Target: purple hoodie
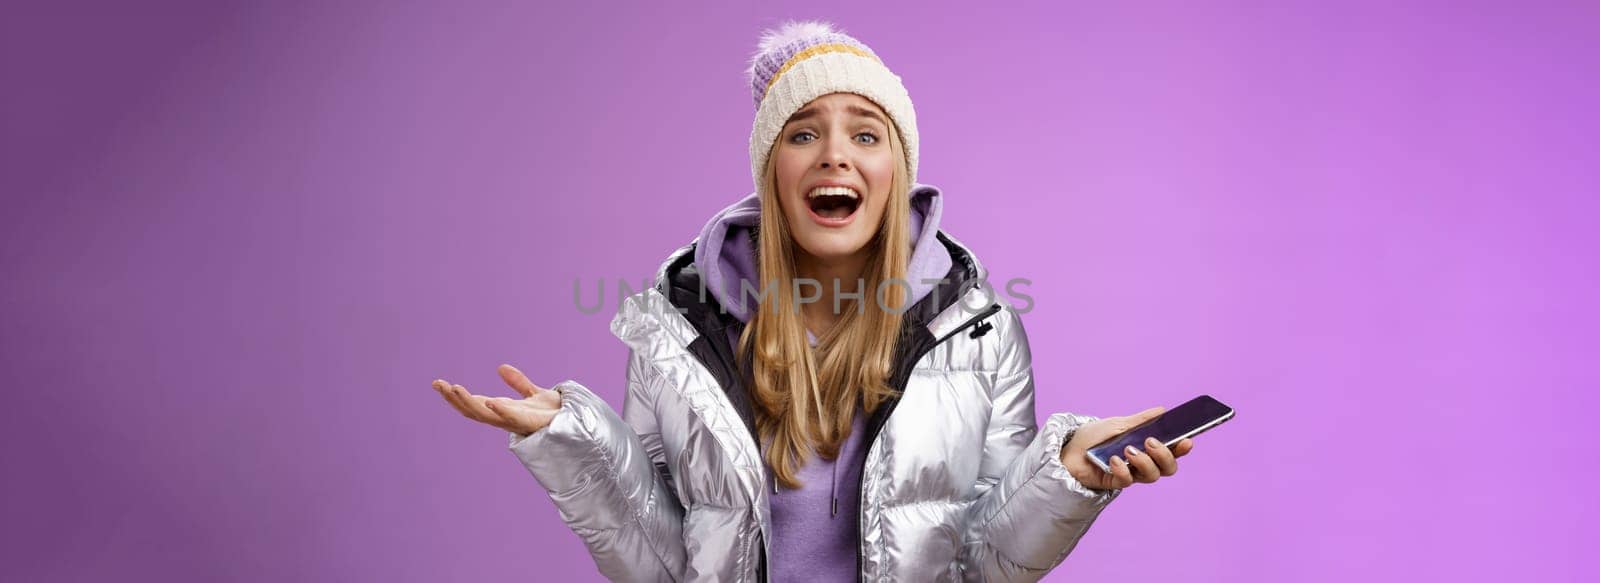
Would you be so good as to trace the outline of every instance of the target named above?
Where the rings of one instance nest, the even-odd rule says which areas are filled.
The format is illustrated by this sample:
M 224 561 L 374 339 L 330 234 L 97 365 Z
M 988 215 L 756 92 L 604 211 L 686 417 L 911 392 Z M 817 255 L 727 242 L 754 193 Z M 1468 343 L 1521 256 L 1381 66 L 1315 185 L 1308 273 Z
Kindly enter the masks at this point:
M 813 456 L 797 473 L 803 487 L 793 490 L 779 488 L 769 479 L 768 488 L 775 488 L 771 500 L 772 531 L 768 561 L 770 580 L 780 583 L 803 580 L 808 582 L 855 581 L 859 578 L 857 561 L 860 465 L 854 462 L 863 456 L 865 415 L 858 407 L 850 435 L 843 444 L 836 462 Z M 701 231 L 695 251 L 695 264 L 712 296 L 740 321 L 747 322 L 752 307 L 739 301 L 740 281 L 749 281 L 750 289 L 759 289 L 753 234 L 760 218 L 759 195 L 752 193 L 715 215 Z M 943 278 L 952 266 L 951 256 L 936 238 L 942 207 L 941 193 L 936 187 L 915 183 L 910 193 L 912 254 L 907 272 L 910 291 L 909 306 L 928 295 L 937 284 L 922 281 Z M 738 342 L 731 327 L 728 342 Z M 813 345 L 817 339 L 808 333 Z

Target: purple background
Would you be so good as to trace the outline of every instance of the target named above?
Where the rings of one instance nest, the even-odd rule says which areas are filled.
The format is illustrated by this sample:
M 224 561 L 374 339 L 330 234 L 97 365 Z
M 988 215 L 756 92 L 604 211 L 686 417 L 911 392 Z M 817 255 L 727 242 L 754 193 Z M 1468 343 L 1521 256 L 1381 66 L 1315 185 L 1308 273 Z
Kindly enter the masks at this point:
M 873 47 L 908 83 L 923 134 L 922 180 L 946 190 L 946 228 L 972 246 L 999 279 L 1027 276 L 1040 415 L 1059 409 L 1115 416 L 1209 392 L 1238 408 L 1238 419 L 1203 437 L 1177 477 L 1129 489 L 1050 579 L 1112 581 L 1593 580 L 1598 570 L 1579 555 L 1596 544 L 1594 421 L 1600 263 L 1596 257 L 1599 10 L 1594 3 L 1116 3 L 864 6 L 857 2 L 478 6 L 57 2 L 8 8 L 0 19 L 4 315 L 0 580 L 172 580 L 598 580 L 589 557 L 495 430 L 463 420 L 426 386 L 438 376 L 504 395 L 493 366 L 515 362 L 544 385 L 575 377 L 618 404 L 626 349 L 607 330 L 619 277 L 637 286 L 713 212 L 749 190 L 747 143 L 753 110 L 742 70 L 760 29 L 790 17 L 829 17 Z M 609 281 L 604 312 L 581 315 L 572 301 L 574 278 Z

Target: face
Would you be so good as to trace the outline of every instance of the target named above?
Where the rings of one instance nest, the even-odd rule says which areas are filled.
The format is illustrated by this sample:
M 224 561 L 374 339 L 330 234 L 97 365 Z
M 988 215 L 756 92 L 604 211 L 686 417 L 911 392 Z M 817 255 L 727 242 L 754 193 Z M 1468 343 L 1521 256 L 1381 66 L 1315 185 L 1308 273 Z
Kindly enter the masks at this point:
M 893 180 L 895 161 L 888 138 L 889 118 L 874 102 L 852 93 L 831 93 L 815 99 L 792 115 L 779 135 L 773 156 L 778 195 L 789 227 L 797 245 L 797 261 L 836 262 L 861 259 L 871 252 L 866 248 L 880 226 Z

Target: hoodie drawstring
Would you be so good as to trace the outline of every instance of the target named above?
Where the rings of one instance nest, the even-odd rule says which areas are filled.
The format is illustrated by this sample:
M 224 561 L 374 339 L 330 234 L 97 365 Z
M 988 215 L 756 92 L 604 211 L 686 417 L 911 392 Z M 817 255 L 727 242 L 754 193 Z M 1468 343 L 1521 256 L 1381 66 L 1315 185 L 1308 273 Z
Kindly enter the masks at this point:
M 832 471 L 832 477 L 830 487 L 830 492 L 831 504 L 830 517 L 836 517 L 838 510 L 838 497 L 837 493 L 838 483 L 838 467 L 840 460 L 836 459 L 833 464 Z M 772 487 L 772 493 L 775 495 L 779 493 L 778 483 L 775 474 L 769 471 L 768 474 Z
M 838 466 L 842 459 L 835 458 L 833 465 L 833 474 L 830 495 L 832 500 L 831 507 L 831 517 L 836 517 L 838 508 L 837 486 L 838 484 Z

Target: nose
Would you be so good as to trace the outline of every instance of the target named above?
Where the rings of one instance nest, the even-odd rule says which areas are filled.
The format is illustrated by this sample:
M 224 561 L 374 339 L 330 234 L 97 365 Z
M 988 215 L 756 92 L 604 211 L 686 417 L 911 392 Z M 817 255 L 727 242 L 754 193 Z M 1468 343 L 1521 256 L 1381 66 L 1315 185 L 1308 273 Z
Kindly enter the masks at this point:
M 830 139 L 828 144 L 821 156 L 820 165 L 821 169 L 825 169 L 836 168 L 849 170 L 848 152 L 848 148 L 847 144 L 840 144 L 836 140 Z

